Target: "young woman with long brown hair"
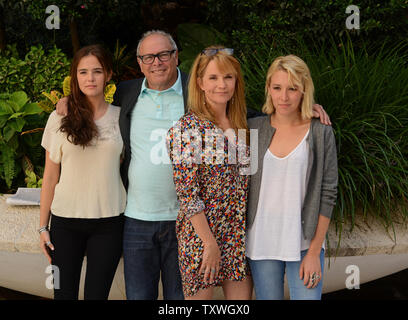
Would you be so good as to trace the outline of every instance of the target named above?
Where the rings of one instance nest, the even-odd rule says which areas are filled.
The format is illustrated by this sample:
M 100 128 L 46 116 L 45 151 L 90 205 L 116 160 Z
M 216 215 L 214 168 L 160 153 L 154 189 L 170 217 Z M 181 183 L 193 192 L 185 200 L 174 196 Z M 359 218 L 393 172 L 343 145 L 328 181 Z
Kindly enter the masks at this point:
M 50 114 L 43 136 L 42 145 L 46 150 L 46 158 L 41 196 L 40 215 L 40 245 L 49 262 L 58 268 L 59 272 L 54 274 L 54 284 L 60 284 L 54 288 L 54 299 L 78 299 L 80 277 L 84 256 L 87 258 L 84 299 L 107 299 L 117 266 L 122 253 L 123 213 L 126 202 L 126 193 L 120 177 L 120 157 L 124 146 L 120 133 L 118 123 L 120 109 L 107 103 L 104 98 L 104 89 L 112 74 L 112 64 L 109 56 L 99 44 L 82 48 L 75 54 L 71 66 L 71 93 L 68 98 L 68 115 L 60 116 L 55 111 Z M 51 219 L 50 233 L 48 228 Z

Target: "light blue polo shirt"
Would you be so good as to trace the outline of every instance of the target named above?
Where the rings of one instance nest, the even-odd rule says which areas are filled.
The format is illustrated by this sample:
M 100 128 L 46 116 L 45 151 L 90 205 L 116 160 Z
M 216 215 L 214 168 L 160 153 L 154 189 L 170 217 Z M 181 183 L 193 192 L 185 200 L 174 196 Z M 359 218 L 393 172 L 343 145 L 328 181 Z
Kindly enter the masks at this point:
M 163 91 L 152 90 L 146 87 L 146 79 L 142 82 L 141 92 L 131 115 L 130 139 L 131 151 L 131 159 L 128 173 L 129 183 L 125 216 L 141 220 L 154 221 L 176 220 L 179 207 L 173 181 L 172 167 L 166 149 L 166 133 L 184 113 L 184 104 L 180 71 L 178 69 L 178 78 L 172 87 Z

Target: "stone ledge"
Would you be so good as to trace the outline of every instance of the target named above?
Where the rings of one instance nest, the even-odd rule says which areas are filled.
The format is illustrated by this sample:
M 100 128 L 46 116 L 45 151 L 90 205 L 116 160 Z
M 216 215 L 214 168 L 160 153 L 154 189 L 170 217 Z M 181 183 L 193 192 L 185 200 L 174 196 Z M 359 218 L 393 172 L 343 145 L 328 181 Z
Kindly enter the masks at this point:
M 0 198 L 0 251 L 9 251 L 35 253 L 41 252 L 39 245 L 39 239 L 37 231 L 39 224 L 39 206 L 11 206 L 5 203 L 8 195 L 2 195 Z
M 341 236 L 340 247 L 337 248 L 339 241 L 339 234 L 336 230 L 334 223 L 331 223 L 328 233 L 329 243 L 325 246 L 331 250 L 326 250 L 326 255 L 339 257 L 346 256 L 356 256 L 386 254 L 399 254 L 408 253 L 408 230 L 407 223 L 399 222 L 394 224 L 395 232 L 395 242 L 393 238 L 393 231 L 391 226 L 387 232 L 379 220 L 369 217 L 365 219 L 357 216 L 354 230 L 350 231 L 350 224 L 344 224 Z M 10 195 L 0 195 L 0 251 L 35 253 L 41 253 L 37 229 L 39 225 L 39 206 L 11 206 L 6 203 L 6 198 Z
M 408 228 L 407 221 L 395 221 L 393 227 L 391 225 L 386 229 L 379 219 L 372 217 L 365 217 L 357 214 L 354 228 L 351 231 L 351 224 L 347 223 L 343 224 L 341 235 L 339 231 L 336 231 L 335 224 L 331 223 L 328 234 L 330 250 L 330 254 L 334 256 L 360 256 L 386 254 L 401 254 L 408 253 Z M 341 236 L 339 249 L 338 247 L 339 241 L 339 235 Z

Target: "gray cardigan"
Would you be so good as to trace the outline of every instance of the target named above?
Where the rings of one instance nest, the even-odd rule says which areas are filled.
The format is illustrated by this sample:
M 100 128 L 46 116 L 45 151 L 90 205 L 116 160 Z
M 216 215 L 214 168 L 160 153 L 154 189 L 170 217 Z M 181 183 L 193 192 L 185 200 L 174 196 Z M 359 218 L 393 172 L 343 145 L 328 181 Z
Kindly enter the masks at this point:
M 331 219 L 332 210 L 336 202 L 338 177 L 337 164 L 337 156 L 335 139 L 332 127 L 321 124 L 318 119 L 312 119 L 309 134 L 307 138 L 309 145 L 309 151 L 308 164 L 306 176 L 306 183 L 307 187 L 303 206 L 301 214 L 301 222 L 305 239 L 313 239 L 317 226 L 319 213 Z M 247 120 L 250 129 L 258 129 L 258 169 L 255 174 L 251 176 L 248 203 L 248 214 L 247 221 L 249 229 L 254 220 L 257 210 L 262 177 L 263 163 L 265 154 L 270 144 L 276 129 L 271 126 L 270 121 L 270 116 L 263 116 Z M 251 162 L 256 161 L 253 154 L 251 156 Z

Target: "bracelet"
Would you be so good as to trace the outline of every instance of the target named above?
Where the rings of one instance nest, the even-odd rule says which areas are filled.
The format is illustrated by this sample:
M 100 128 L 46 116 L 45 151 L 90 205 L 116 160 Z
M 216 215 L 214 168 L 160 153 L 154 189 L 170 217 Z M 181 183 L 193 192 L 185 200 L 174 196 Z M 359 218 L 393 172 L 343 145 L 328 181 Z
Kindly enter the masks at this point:
M 45 231 L 49 231 L 48 226 L 44 226 L 42 227 L 37 230 L 39 234 L 40 234 Z

